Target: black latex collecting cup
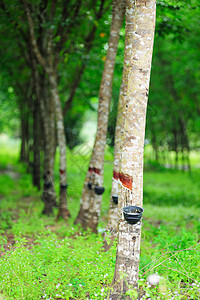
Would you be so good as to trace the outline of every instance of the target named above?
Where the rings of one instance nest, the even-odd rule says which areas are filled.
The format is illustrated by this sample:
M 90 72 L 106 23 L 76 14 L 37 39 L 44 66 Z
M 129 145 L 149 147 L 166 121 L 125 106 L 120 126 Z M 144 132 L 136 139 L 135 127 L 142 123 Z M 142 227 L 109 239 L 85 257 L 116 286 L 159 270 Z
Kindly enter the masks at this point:
M 91 190 L 92 188 L 92 183 L 90 182 L 88 182 L 88 189 Z
M 144 211 L 142 207 L 136 206 L 128 206 L 123 208 L 123 212 L 125 220 L 130 224 L 132 224 L 132 225 L 137 223 L 141 220 L 143 212 Z
M 112 199 L 115 204 L 118 204 L 118 195 L 112 195 Z
M 50 182 L 44 182 L 44 187 L 48 189 L 52 186 L 52 183 Z
M 60 187 L 61 190 L 66 190 L 68 186 L 68 184 L 61 184 Z
M 95 186 L 95 193 L 98 195 L 102 195 L 105 189 L 104 187 Z

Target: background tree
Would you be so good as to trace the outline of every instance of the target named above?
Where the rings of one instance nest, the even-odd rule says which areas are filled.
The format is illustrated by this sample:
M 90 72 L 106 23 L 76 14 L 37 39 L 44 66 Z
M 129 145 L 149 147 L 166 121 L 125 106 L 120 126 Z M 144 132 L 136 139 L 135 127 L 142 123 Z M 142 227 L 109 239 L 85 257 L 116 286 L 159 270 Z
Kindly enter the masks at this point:
M 16 9 L 17 0 L 11 4 L 6 1 L 1 1 L 2 11 L 9 19 L 12 23 L 6 23 L 11 30 L 16 29 L 19 35 L 17 35 L 17 42 L 22 55 L 27 61 L 28 67 L 33 75 L 35 90 L 35 95 L 33 99 L 39 99 L 42 120 L 44 155 L 45 160 L 44 165 L 44 182 L 43 198 L 45 205 L 44 213 L 52 214 L 52 208 L 55 204 L 55 197 L 53 175 L 53 171 L 55 151 L 56 146 L 55 141 L 55 134 L 51 133 L 55 131 L 55 123 L 54 109 L 52 105 L 54 88 L 53 85 L 56 81 L 51 80 L 51 96 L 48 86 L 42 84 L 47 81 L 45 74 L 46 70 L 52 74 L 47 66 L 44 68 L 45 58 L 51 65 L 51 69 L 55 67 L 54 74 L 54 80 L 56 76 L 60 81 L 60 76 L 56 74 L 60 59 L 67 63 L 67 61 L 70 53 L 77 53 L 82 65 L 74 65 L 75 72 L 72 77 L 71 67 L 69 73 L 72 79 L 68 84 L 68 91 L 69 96 L 65 97 L 64 113 L 70 107 L 88 59 L 88 55 L 92 47 L 98 23 L 104 13 L 108 9 L 108 5 L 104 10 L 105 0 L 85 3 L 70 1 L 67 6 L 64 0 L 59 3 L 56 1 L 51 2 L 31 3 L 25 2 L 26 11 L 29 17 L 29 24 L 31 28 L 31 33 L 32 43 L 29 38 L 27 24 L 22 24 L 22 17 L 24 10 Z M 84 26 L 79 30 L 80 34 L 77 40 L 73 39 L 73 34 L 79 26 Z M 66 184 L 60 184 L 64 187 L 61 188 L 63 197 L 66 192 Z M 65 137 L 64 127 L 62 125 L 63 141 Z M 33 39 L 36 40 L 32 49 Z M 40 67 L 38 64 L 38 58 L 40 58 Z M 39 157 L 34 150 L 35 157 Z M 86 14 L 89 18 L 84 18 Z M 34 170 L 39 170 L 39 168 L 34 168 Z M 54 50 L 52 55 L 52 46 Z M 35 50 L 38 50 L 36 56 Z M 61 102 L 60 104 L 60 113 L 61 111 Z M 59 175 L 64 178 L 63 174 Z M 68 42 L 65 44 L 66 38 Z M 56 128 L 60 130 L 58 125 Z
M 114 163 L 113 172 L 112 185 L 109 210 L 108 217 L 107 231 L 108 229 L 113 236 L 117 235 L 118 212 L 118 204 L 113 201 L 118 201 L 118 183 L 120 167 L 120 160 L 122 148 L 122 140 L 125 115 L 124 117 L 123 114 L 125 112 L 127 93 L 128 76 L 129 68 L 131 60 L 131 49 L 130 45 L 132 41 L 132 37 L 134 29 L 134 19 L 130 23 L 130 18 L 126 18 L 126 35 L 124 52 L 123 75 L 120 90 L 119 100 L 118 105 L 116 125 L 115 129 L 114 150 Z
M 98 221 L 100 213 L 102 194 L 97 193 L 96 189 L 103 188 L 103 177 L 104 155 L 105 148 L 106 142 L 107 131 L 109 112 L 112 90 L 112 86 L 114 69 L 120 30 L 122 23 L 124 15 L 124 0 L 113 1 L 113 14 L 107 53 L 100 87 L 99 96 L 98 119 L 98 123 L 96 137 L 90 162 L 89 167 L 86 178 L 82 195 L 81 204 L 80 210 L 75 223 L 81 223 L 84 228 L 90 227 L 95 233 L 97 230 Z

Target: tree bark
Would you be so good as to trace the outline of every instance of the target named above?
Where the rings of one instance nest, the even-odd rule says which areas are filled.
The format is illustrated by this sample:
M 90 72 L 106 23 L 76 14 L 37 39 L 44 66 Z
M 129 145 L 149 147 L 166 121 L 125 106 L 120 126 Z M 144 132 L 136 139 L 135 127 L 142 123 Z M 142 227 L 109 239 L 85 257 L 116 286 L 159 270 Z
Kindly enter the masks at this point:
M 55 121 L 54 104 L 51 98 L 47 93 L 43 93 L 43 96 L 46 101 L 46 108 L 43 100 L 40 105 L 42 118 L 43 119 L 44 137 L 44 179 L 43 194 L 42 198 L 45 206 L 42 214 L 53 215 L 53 207 L 57 206 L 56 201 L 56 195 L 54 185 L 54 170 L 55 150 L 56 146 L 55 143 Z M 44 80 L 40 82 L 46 82 Z M 46 88 L 45 83 L 44 86 Z
M 183 171 L 188 167 L 189 172 L 190 170 L 190 163 L 189 156 L 190 148 L 188 134 L 187 129 L 187 125 L 184 118 L 182 110 L 179 111 L 180 117 L 179 116 L 180 129 L 181 139 L 182 157 L 182 167 Z M 186 150 L 186 157 L 185 155 L 184 150 Z M 184 164 L 187 163 L 187 166 Z
M 26 162 L 26 141 L 25 126 L 24 117 L 21 111 L 21 119 L 20 117 L 21 121 L 21 144 L 20 157 L 20 161 L 22 162 Z
M 152 54 L 155 26 L 156 0 L 151 0 L 147 1 L 141 0 L 137 1 L 127 0 L 126 5 L 126 18 L 133 20 L 132 15 L 135 14 L 134 22 L 135 30 L 132 39 L 132 43 L 128 46 L 132 47 L 131 64 L 129 71 L 127 95 L 126 116 L 124 127 L 123 148 L 121 160 L 121 168 L 119 176 L 119 214 L 120 218 L 119 220 L 118 243 L 117 248 L 115 272 L 113 281 L 114 285 L 112 294 L 110 299 L 130 299 L 130 297 L 125 295 L 129 288 L 137 287 L 139 267 L 140 247 L 141 224 L 140 220 L 136 225 L 130 225 L 124 220 L 123 213 L 123 207 L 131 205 L 136 205 L 142 207 L 143 203 L 143 156 L 145 131 L 146 113 L 150 76 Z
M 48 73 L 49 77 L 52 98 L 54 102 L 55 111 L 56 117 L 56 123 L 57 133 L 58 143 L 60 150 L 59 166 L 60 188 L 60 193 L 59 210 L 57 218 L 61 217 L 67 220 L 70 215 L 70 214 L 67 207 L 67 192 L 66 194 L 67 187 L 66 166 L 66 141 L 64 129 L 64 123 L 62 111 L 61 104 L 58 91 L 56 74 L 55 73 L 52 69 L 49 69 Z
M 37 65 L 36 60 L 32 57 L 31 61 L 32 63 L 33 76 L 35 85 L 35 90 L 36 96 L 38 100 L 39 106 L 39 110 L 41 114 L 42 128 L 43 129 L 42 133 L 44 144 L 44 182 L 42 195 L 42 199 L 44 203 L 44 208 L 42 213 L 48 215 L 53 215 L 53 207 L 56 206 L 56 196 L 54 186 L 54 174 L 53 170 L 54 166 L 54 160 L 55 154 L 53 150 L 54 145 L 55 141 L 54 114 L 50 113 L 53 109 L 53 103 L 49 99 L 47 91 L 47 86 L 44 74 L 39 74 L 37 69 Z
M 118 213 L 118 205 L 113 202 L 113 196 L 118 196 L 118 183 L 120 167 L 120 159 L 122 148 L 122 144 L 123 126 L 124 120 L 123 113 L 125 112 L 127 92 L 128 77 L 128 73 L 131 61 L 131 48 L 128 46 L 131 44 L 134 28 L 134 24 L 133 20 L 126 19 L 126 36 L 124 54 L 123 74 L 122 79 L 122 83 L 120 89 L 119 101 L 118 106 L 117 119 L 115 131 L 114 159 L 113 175 L 112 182 L 111 196 L 109 210 L 107 227 L 107 231 L 110 231 L 113 240 L 117 233 Z
M 46 54 L 47 58 L 43 56 L 43 55 L 38 46 L 34 30 L 34 25 L 30 10 L 28 5 L 27 0 L 23 0 L 25 10 L 28 22 L 31 42 L 33 48 L 33 52 L 35 56 L 42 68 L 43 68 L 49 79 L 51 96 L 54 103 L 55 110 L 56 122 L 57 128 L 56 126 L 57 133 L 58 143 L 60 150 L 60 160 L 59 165 L 60 169 L 59 173 L 60 183 L 60 200 L 58 217 L 62 217 L 66 220 L 69 216 L 69 212 L 67 208 L 66 195 L 66 190 L 67 186 L 66 181 L 66 142 L 65 137 L 63 117 L 62 113 L 61 104 L 58 91 L 56 71 L 58 62 L 55 64 L 53 63 L 55 55 L 59 53 L 53 53 L 53 33 L 52 29 L 49 30 L 46 48 Z M 51 11 L 53 19 L 55 12 L 56 6 L 52 2 L 52 11 Z M 77 7 L 80 7 L 79 3 Z
M 178 167 L 178 136 L 176 127 L 176 123 L 175 126 L 172 131 L 174 139 L 174 143 L 175 159 L 175 169 L 179 168 Z
M 96 137 L 92 155 L 87 175 L 86 176 L 82 197 L 80 210 L 77 218 L 75 222 L 77 223 L 81 223 L 84 229 L 88 227 L 92 229 L 93 232 L 97 232 L 97 227 L 100 214 L 102 195 L 95 194 L 95 187 L 103 187 L 103 177 L 104 155 L 106 140 L 108 121 L 109 112 L 112 89 L 113 75 L 119 37 L 120 28 L 121 28 L 124 15 L 124 0 L 114 0 L 113 3 L 113 16 L 109 40 L 109 47 L 108 49 L 102 77 L 99 94 L 98 121 Z M 92 189 L 89 189 L 88 186 L 89 181 L 92 185 Z
M 33 159 L 33 183 L 40 191 L 40 173 L 41 175 L 40 168 L 40 138 L 41 138 L 40 134 L 41 130 L 40 125 L 40 117 L 38 108 L 39 106 L 39 102 L 37 97 L 37 95 L 35 100 L 34 98 L 33 117 Z

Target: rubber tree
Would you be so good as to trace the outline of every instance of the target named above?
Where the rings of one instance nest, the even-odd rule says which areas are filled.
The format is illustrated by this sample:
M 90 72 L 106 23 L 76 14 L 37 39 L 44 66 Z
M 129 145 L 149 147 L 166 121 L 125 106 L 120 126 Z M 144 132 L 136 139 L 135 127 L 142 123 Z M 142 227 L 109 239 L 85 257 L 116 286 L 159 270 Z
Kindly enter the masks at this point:
M 54 188 L 53 171 L 55 152 L 55 118 L 54 107 L 49 96 L 49 84 L 47 84 L 47 77 L 38 62 L 34 54 L 31 39 L 28 33 L 26 23 L 22 22 L 20 14 L 17 18 L 11 4 L 6 1 L 1 0 L 0 5 L 1 10 L 6 18 L 4 24 L 10 29 L 9 34 L 10 41 L 14 41 L 14 46 L 18 51 L 21 58 L 24 62 L 23 70 L 27 70 L 25 74 L 26 82 L 21 82 L 18 93 L 18 97 L 21 98 L 21 94 L 25 95 L 26 89 L 30 95 L 31 99 L 27 105 L 25 101 L 19 102 L 20 110 L 23 112 L 26 107 L 29 114 L 29 120 L 33 113 L 33 183 L 40 187 L 40 150 L 44 150 L 44 182 L 42 198 L 45 204 L 43 212 L 44 214 L 51 215 L 53 212 L 52 208 L 56 205 L 56 196 Z M 19 83 L 23 78 L 22 70 L 18 71 L 15 64 L 8 69 L 16 79 L 14 82 Z M 46 10 L 46 3 L 42 2 L 40 8 L 40 16 L 43 15 Z M 41 50 L 43 39 L 39 39 L 38 46 Z M 40 33 L 44 38 L 44 31 L 46 30 L 40 28 Z M 12 49 L 10 44 L 9 49 L 13 57 Z M 33 20 L 38 23 L 38 16 Z M 22 129 L 26 132 L 24 129 L 25 122 L 23 122 Z M 24 143 L 22 143 L 22 149 L 24 153 Z M 28 79 L 31 84 L 27 83 Z
M 43 71 L 46 73 L 45 78 L 50 80 L 50 69 L 52 70 L 51 75 L 53 74 L 54 78 L 48 85 L 48 89 L 52 88 L 56 83 L 61 81 L 61 75 L 57 80 L 57 69 L 60 62 L 64 60 L 66 54 L 74 53 L 80 48 L 79 45 L 83 48 L 81 56 L 81 64 L 78 64 L 76 70 L 73 75 L 70 71 L 72 84 L 66 83 L 70 86 L 65 87 L 65 91 L 68 95 L 66 103 L 64 105 L 63 114 L 68 110 L 72 102 L 76 90 L 80 82 L 84 69 L 87 64 L 89 53 L 92 48 L 95 35 L 97 29 L 101 18 L 108 9 L 108 5 L 112 1 L 108 0 L 88 1 L 87 3 L 83 1 L 74 1 L 64 0 L 60 2 L 55 0 L 51 1 L 39 1 L 37 5 L 29 1 L 16 1 L 19 10 L 15 10 L 8 0 L 0 0 L 0 7 L 9 20 L 10 27 L 15 27 L 16 34 L 20 34 L 20 38 L 16 40 L 20 42 L 19 48 L 22 50 L 22 57 L 29 57 L 29 52 L 33 51 L 36 59 L 36 68 L 40 76 Z M 49 150 L 52 150 L 50 138 L 54 135 L 51 125 L 56 125 L 51 121 L 50 112 L 50 108 L 54 108 L 50 103 L 51 101 L 44 100 L 44 113 L 42 112 L 41 105 L 38 107 L 40 111 L 42 122 L 42 142 L 44 150 L 44 178 L 43 199 L 48 206 L 51 202 L 51 196 L 56 193 L 52 192 L 53 180 L 53 172 L 48 166 L 50 162 L 48 164 Z M 33 34 L 35 35 L 36 44 L 32 47 L 33 38 L 31 34 L 31 47 L 26 47 L 29 42 L 29 35 L 27 31 L 27 25 L 24 21 L 24 11 L 20 4 L 22 4 L 29 9 L 29 14 L 32 21 Z M 44 88 L 42 79 L 40 91 L 40 99 L 43 100 L 43 92 Z M 93 19 L 91 22 L 91 18 L 85 18 L 85 14 L 91 11 Z M 75 32 L 79 34 L 80 39 L 73 38 Z M 46 207 L 44 211 L 50 214 L 52 209 L 46 210 Z M 65 189 L 64 193 L 66 193 L 66 184 L 61 186 Z M 45 127 L 50 129 L 45 131 Z M 47 72 L 47 66 L 50 67 Z M 46 134 L 48 130 L 50 134 Z M 55 127 L 60 129 L 60 126 Z M 87 30 L 84 29 L 86 25 Z M 59 67 L 59 74 L 61 73 Z M 84 19 L 84 22 L 80 21 Z
M 143 157 L 145 132 L 146 112 L 148 96 L 152 55 L 155 26 L 156 2 L 155 0 L 146 1 L 142 0 L 135 1 L 131 0 L 126 0 L 126 18 L 134 21 L 134 30 L 130 44 L 125 47 L 132 47 L 131 58 L 131 64 L 129 70 L 128 79 L 127 96 L 124 125 L 123 144 L 121 160 L 121 167 L 119 175 L 119 216 L 118 239 L 115 270 L 113 282 L 113 291 L 110 299 L 130 299 L 129 295 L 125 295 L 129 288 L 137 287 L 139 267 L 140 249 L 141 221 L 134 225 L 128 224 L 123 215 L 123 208 L 130 205 L 143 206 Z
M 134 15 L 126 17 L 126 34 L 124 54 L 123 71 L 122 81 L 120 89 L 119 100 L 118 105 L 117 118 L 115 130 L 114 156 L 114 163 L 113 172 L 112 185 L 110 203 L 108 216 L 107 231 L 111 233 L 112 237 L 116 236 L 117 232 L 118 212 L 118 204 L 117 206 L 118 198 L 118 184 L 120 165 L 120 159 L 122 148 L 122 143 L 123 127 L 124 119 L 123 115 L 125 111 L 127 91 L 128 78 L 129 66 L 130 68 L 131 49 L 130 45 L 132 41 L 132 37 L 134 29 Z
M 38 99 L 38 105 L 41 116 L 42 132 L 43 140 L 44 146 L 43 144 L 44 156 L 44 181 L 42 197 L 44 204 L 43 214 L 49 215 L 53 215 L 53 209 L 56 205 L 56 196 L 54 186 L 54 164 L 56 144 L 55 137 L 55 120 L 54 103 L 52 97 L 49 97 L 48 93 L 47 82 L 44 72 L 40 73 L 38 71 L 36 59 L 32 57 L 31 61 L 34 80 L 35 84 L 36 96 Z
M 34 187 L 35 185 L 40 191 L 40 184 L 41 174 L 40 170 L 41 164 L 40 158 L 41 142 L 41 132 L 40 123 L 41 125 L 40 113 L 38 109 L 39 103 L 38 99 L 36 96 L 33 102 L 33 171 L 32 174 Z
M 57 73 L 58 61 L 55 65 L 54 57 L 55 53 L 54 54 L 53 39 L 53 30 L 51 27 L 48 31 L 48 35 L 46 49 L 46 57 L 42 54 L 38 46 L 38 43 L 35 35 L 35 31 L 33 19 L 31 15 L 30 9 L 27 1 L 23 0 L 25 11 L 27 17 L 31 42 L 33 50 L 35 57 L 42 68 L 48 77 L 49 81 L 51 97 L 52 97 L 54 105 L 56 120 L 57 138 L 60 151 L 59 165 L 60 185 L 60 195 L 59 210 L 58 217 L 62 217 L 66 220 L 69 216 L 69 211 L 68 211 L 66 198 L 67 198 L 66 190 L 67 186 L 66 179 L 66 141 L 65 137 L 63 117 L 60 99 L 58 91 L 57 77 Z M 56 6 L 56 2 L 52 2 L 51 13 L 51 17 L 53 18 L 55 14 Z
M 99 93 L 98 120 L 96 136 L 88 171 L 86 177 L 82 194 L 80 210 L 75 222 L 81 224 L 85 230 L 88 226 L 94 232 L 96 232 L 100 213 L 101 206 L 102 194 L 97 194 L 96 189 L 103 188 L 103 178 L 104 156 L 106 141 L 110 103 L 112 91 L 113 76 L 117 51 L 120 30 L 124 16 L 124 0 L 113 0 L 113 7 L 112 22 L 110 31 L 109 44 L 105 62 L 104 69 L 101 81 Z

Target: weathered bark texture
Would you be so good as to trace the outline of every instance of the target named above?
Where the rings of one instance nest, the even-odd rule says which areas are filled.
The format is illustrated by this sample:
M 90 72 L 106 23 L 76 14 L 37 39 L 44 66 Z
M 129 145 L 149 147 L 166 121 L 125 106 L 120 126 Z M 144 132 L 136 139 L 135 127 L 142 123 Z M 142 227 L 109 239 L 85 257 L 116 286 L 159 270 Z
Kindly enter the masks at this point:
M 121 169 L 119 175 L 119 213 L 118 244 L 117 248 L 115 272 L 113 282 L 113 292 L 109 299 L 130 299 L 130 297 L 125 295 L 129 288 L 137 287 L 140 251 L 140 244 L 141 222 L 139 222 L 135 225 L 130 225 L 124 220 L 123 213 L 123 207 L 134 205 L 143 206 L 143 156 L 145 129 L 146 113 L 149 85 L 153 45 L 155 24 L 156 0 L 151 0 L 147 1 L 141 0 L 138 1 L 126 0 L 126 17 L 128 18 L 135 14 L 134 23 L 135 29 L 132 37 L 132 41 L 130 45 L 126 45 L 126 47 L 132 47 L 130 72 L 128 76 L 127 101 L 126 108 L 126 116 L 124 126 L 123 147 L 121 161 Z
M 109 44 L 100 87 L 99 96 L 98 121 L 96 137 L 92 155 L 87 175 L 86 176 L 81 202 L 80 210 L 77 218 L 75 223 L 81 223 L 85 230 L 87 227 L 91 228 L 93 232 L 97 232 L 97 227 L 100 214 L 102 195 L 95 194 L 95 187 L 103 187 L 103 177 L 104 155 L 105 148 L 110 104 L 111 97 L 112 93 L 112 89 L 113 75 L 119 37 L 120 28 L 121 28 L 124 15 L 124 0 L 115 0 L 113 3 L 113 15 L 111 29 L 110 31 Z M 92 187 L 90 190 L 88 187 L 88 183 L 92 183 Z
M 134 15 L 128 15 L 126 18 L 126 37 L 125 42 L 124 59 L 123 70 L 122 83 L 120 89 L 119 101 L 118 106 L 117 119 L 115 131 L 114 159 L 113 176 L 112 181 L 111 200 L 110 198 L 109 217 L 107 227 L 107 231 L 110 231 L 112 238 L 117 234 L 118 212 L 118 205 L 113 202 L 113 196 L 118 196 L 118 183 L 120 167 L 120 159 L 122 148 L 123 124 L 125 119 L 123 115 L 125 112 L 127 93 L 128 76 L 131 60 L 131 47 L 128 45 L 131 45 L 133 32 L 134 32 Z

